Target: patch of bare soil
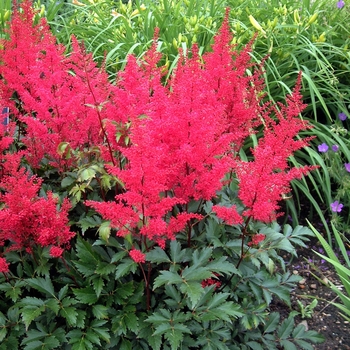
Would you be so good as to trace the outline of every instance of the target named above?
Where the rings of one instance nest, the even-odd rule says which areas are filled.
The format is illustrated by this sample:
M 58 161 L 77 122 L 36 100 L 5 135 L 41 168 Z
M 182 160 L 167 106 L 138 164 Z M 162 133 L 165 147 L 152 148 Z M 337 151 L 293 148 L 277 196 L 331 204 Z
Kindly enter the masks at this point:
M 337 275 L 331 265 L 319 257 L 313 250 L 317 251 L 326 256 L 317 240 L 311 240 L 308 249 L 303 248 L 298 250 L 298 258 L 293 258 L 288 267 L 292 273 L 300 275 L 303 279 L 296 289 L 292 293 L 291 297 L 292 303 L 292 308 L 300 313 L 302 311 L 299 303 L 304 304 L 304 318 L 299 313 L 296 319 L 296 323 L 302 322 L 307 325 L 308 329 L 320 332 L 326 339 L 323 344 L 318 344 L 313 347 L 317 350 L 345 350 L 350 349 L 350 324 L 340 315 L 338 309 L 330 303 L 333 302 L 339 302 L 339 299 L 335 293 L 331 291 L 329 287 L 322 282 L 332 281 L 340 290 L 342 286 Z M 316 297 L 318 304 L 308 316 L 307 312 L 311 311 L 309 306 Z

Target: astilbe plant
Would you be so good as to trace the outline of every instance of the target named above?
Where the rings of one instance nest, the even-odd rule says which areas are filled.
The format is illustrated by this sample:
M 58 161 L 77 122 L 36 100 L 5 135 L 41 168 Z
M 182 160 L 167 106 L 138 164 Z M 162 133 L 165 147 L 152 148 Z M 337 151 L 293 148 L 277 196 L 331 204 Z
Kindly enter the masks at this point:
M 311 349 L 307 341 L 320 342 L 318 334 L 298 326 L 293 330 L 294 319 L 290 316 L 279 325 L 279 313 L 269 314 L 268 308 L 275 296 L 290 304 L 289 293 L 299 279 L 286 271 L 279 249 L 295 254 L 293 243 L 304 244 L 310 231 L 302 227 L 282 229 L 276 222 L 281 196 L 289 192 L 290 181 L 307 173 L 312 167 L 291 168 L 287 160 L 297 150 L 307 145 L 308 141 L 296 138 L 300 130 L 310 127 L 297 116 L 304 107 L 299 91 L 301 76 L 286 105 L 274 106 L 262 103 L 263 92 L 262 67 L 251 65 L 250 56 L 253 42 L 239 53 L 232 46 L 228 12 L 213 45 L 213 51 L 201 57 L 195 45 L 188 56 L 181 53 L 177 67 L 168 82 L 164 83 L 166 68 L 159 66 L 161 55 L 157 51 L 157 30 L 152 46 L 140 62 L 132 55 L 114 85 L 73 37 L 73 53 L 65 55 L 65 48 L 56 44 L 44 18 L 35 24 L 31 2 L 22 2 L 22 10 L 14 13 L 9 33 L 9 40 L 3 41 L 0 53 L 0 94 L 3 104 L 10 106 L 12 122 L 2 130 L 0 141 L 1 153 L 0 242 L 5 250 L 0 265 L 4 275 L 0 285 L 7 301 L 0 303 L 0 335 L 4 350 L 21 346 L 25 349 L 88 349 L 97 348 L 144 349 L 258 349 L 290 346 L 292 340 L 306 349 Z M 241 160 L 240 151 L 246 139 L 261 129 L 265 133 L 251 153 L 252 161 Z M 63 257 L 49 264 L 49 257 Z M 278 260 L 282 268 L 275 269 Z

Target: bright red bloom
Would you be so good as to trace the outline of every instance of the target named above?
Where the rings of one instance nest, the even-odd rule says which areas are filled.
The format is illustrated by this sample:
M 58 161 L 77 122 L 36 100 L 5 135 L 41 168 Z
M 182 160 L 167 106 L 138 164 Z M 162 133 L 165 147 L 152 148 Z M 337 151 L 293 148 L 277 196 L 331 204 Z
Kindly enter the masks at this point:
M 297 139 L 296 137 L 300 131 L 305 129 L 310 128 L 309 124 L 298 117 L 299 113 L 304 106 L 301 101 L 301 96 L 299 91 L 301 76 L 299 76 L 297 85 L 292 95 L 288 96 L 288 102 L 286 106 L 280 104 L 280 112 L 275 107 L 267 111 L 267 112 L 276 114 L 276 120 L 272 118 L 265 112 L 265 123 L 264 136 L 259 141 L 257 146 L 251 150 L 254 157 L 253 161 L 237 161 L 235 168 L 236 175 L 239 183 L 239 189 L 238 196 L 242 201 L 246 208 L 242 215 L 247 216 L 252 216 L 252 218 L 259 221 L 268 222 L 275 220 L 277 216 L 283 213 L 276 214 L 280 207 L 278 203 L 282 198 L 282 195 L 290 193 L 290 182 L 294 179 L 300 178 L 314 168 L 306 166 L 301 168 L 291 168 L 288 161 L 295 151 L 307 146 L 309 139 Z
M 146 255 L 139 250 L 137 249 L 133 249 L 129 251 L 130 258 L 131 257 L 136 263 L 145 263 Z
M 68 247 L 70 239 L 75 236 L 75 233 L 71 232 L 68 225 L 68 212 L 70 208 L 70 204 L 68 200 L 64 199 L 59 210 L 57 210 L 58 199 L 53 196 L 52 193 L 48 193 L 46 198 L 38 196 L 42 181 L 39 177 L 31 176 L 22 168 L 19 168 L 19 159 L 17 155 L 7 154 L 6 160 L 2 165 L 4 174 L 0 179 L 0 187 L 3 191 L 0 194 L 0 202 L 2 205 L 0 212 L 0 246 L 4 245 L 5 241 L 10 241 L 9 250 L 24 249 L 30 251 L 33 245 L 38 244 L 42 246 L 56 245 L 62 247 Z
M 264 234 L 257 234 L 253 235 L 252 239 L 248 244 L 248 246 L 257 245 L 261 242 L 266 238 L 266 235 Z
M 60 247 L 54 246 L 50 248 L 50 254 L 52 257 L 57 258 L 61 257 L 64 251 L 65 250 Z
M 241 215 L 237 212 L 236 206 L 228 207 L 221 206 L 217 205 L 214 205 L 212 209 L 216 214 L 218 217 L 225 221 L 226 224 L 231 225 L 243 224 L 243 219 Z
M 0 272 L 5 273 L 9 272 L 9 263 L 7 263 L 6 259 L 1 257 L 0 258 Z

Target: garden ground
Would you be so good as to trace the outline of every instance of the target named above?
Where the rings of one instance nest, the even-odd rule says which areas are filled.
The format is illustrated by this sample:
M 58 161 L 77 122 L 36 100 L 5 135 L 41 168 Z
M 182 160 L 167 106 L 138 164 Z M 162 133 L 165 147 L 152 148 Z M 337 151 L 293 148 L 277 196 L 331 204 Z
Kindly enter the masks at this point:
M 314 296 L 318 299 L 318 303 L 314 310 L 311 318 L 303 318 L 300 316 L 296 316 L 296 323 L 306 322 L 309 329 L 318 331 L 323 334 L 326 340 L 323 344 L 319 344 L 314 346 L 316 350 L 325 350 L 334 349 L 345 350 L 350 349 L 350 324 L 343 319 L 336 307 L 330 304 L 331 301 L 339 302 L 335 295 L 328 287 L 318 280 L 315 276 L 322 280 L 328 279 L 341 288 L 341 285 L 334 271 L 327 262 L 323 262 L 320 257 L 313 252 L 313 250 L 322 252 L 319 244 L 315 238 L 309 242 L 309 248 L 302 248 L 298 250 L 298 257 L 293 259 L 289 266 L 291 273 L 299 274 L 303 279 L 297 288 L 291 293 L 292 308 L 300 312 L 300 308 L 298 305 L 298 300 L 306 306 L 311 304 Z M 276 301 L 274 306 L 283 316 L 287 317 L 290 311 L 285 305 Z M 284 255 L 284 258 L 289 259 L 290 257 Z

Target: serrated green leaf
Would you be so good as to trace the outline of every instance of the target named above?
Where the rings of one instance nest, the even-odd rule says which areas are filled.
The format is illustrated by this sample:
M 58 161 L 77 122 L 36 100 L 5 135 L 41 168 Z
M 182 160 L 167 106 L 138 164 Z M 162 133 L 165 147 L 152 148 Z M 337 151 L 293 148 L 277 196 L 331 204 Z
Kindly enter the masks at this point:
M 201 283 L 193 281 L 189 281 L 180 285 L 180 289 L 183 294 L 187 294 L 185 295 L 190 299 L 191 303 L 191 309 L 194 309 L 196 305 L 200 299 L 204 291 L 202 286 Z
M 164 309 L 160 309 L 159 312 L 155 312 L 144 321 L 156 324 L 169 323 L 172 318 L 172 316 L 169 310 Z
M 124 251 L 120 251 L 120 252 L 114 254 L 111 260 L 111 263 L 113 263 L 117 262 L 121 260 L 126 256 L 128 255 L 128 253 Z M 111 238 L 108 240 L 111 241 Z
M 97 277 L 99 278 L 94 278 L 92 281 L 93 288 L 96 294 L 97 298 L 99 298 L 103 289 L 104 285 L 104 279 L 103 281 L 102 277 Z
M 0 327 L 0 344 L 6 336 L 7 335 L 7 331 L 6 327 Z
M 245 344 L 248 345 L 251 349 L 256 350 L 264 350 L 264 348 L 258 343 L 254 341 L 250 341 Z
M 132 347 L 132 345 L 130 341 L 126 339 L 122 338 L 122 339 L 119 349 L 122 350 L 133 350 Z
M 52 336 L 46 336 L 42 341 L 38 340 L 36 340 L 28 342 L 24 348 L 24 350 L 35 350 L 33 349 L 40 350 L 48 350 L 55 349 L 60 346 L 60 343 L 56 337 Z
M 133 295 L 135 289 L 133 281 L 132 281 L 125 283 L 121 284 L 116 288 L 115 293 L 115 301 L 117 304 L 121 304 L 124 303 L 124 300 Z
M 92 310 L 93 315 L 98 319 L 104 319 L 108 318 L 108 307 L 107 307 L 103 305 L 97 304 L 98 305 L 93 305 Z
M 94 332 L 98 334 L 99 338 L 108 343 L 110 342 L 110 338 L 111 338 L 109 333 L 109 329 L 100 327 L 96 327 L 95 329 L 94 327 Z
M 66 295 L 68 291 L 68 285 L 65 285 L 65 286 L 61 288 L 58 294 L 58 299 L 62 301 L 62 300 Z
M 60 308 L 60 304 L 58 300 L 55 298 L 49 298 L 45 303 L 46 307 L 47 307 L 52 310 L 55 314 L 56 316 L 58 313 Z
M 159 276 L 155 279 L 153 287 L 153 290 L 163 285 L 174 284 L 179 284 L 183 282 L 183 280 L 176 272 L 166 271 L 162 270 L 164 271 L 161 271 Z
M 173 264 L 178 264 L 176 263 L 187 261 L 186 256 L 186 250 L 181 248 L 181 244 L 176 240 L 172 240 L 170 243 L 170 257 Z
M 36 298 L 26 297 L 28 298 L 24 298 L 32 303 L 29 305 L 24 306 L 21 310 L 21 316 L 27 330 L 32 321 L 36 319 L 39 316 L 45 311 L 45 306 L 44 301 L 41 300 Z M 35 306 L 33 299 L 36 299 L 35 304 Z
M 87 340 L 94 344 L 101 345 L 101 344 L 100 340 L 98 336 L 92 329 L 88 329 L 86 333 L 85 334 Z
M 42 341 L 38 340 L 34 340 L 36 341 L 33 341 L 27 344 L 24 348 L 24 350 L 31 350 L 48 349 L 45 346 L 45 345 Z
M 97 302 L 98 298 L 96 294 L 96 293 L 92 287 L 88 286 L 88 287 L 77 289 L 78 288 L 73 288 L 73 292 L 77 299 L 79 301 L 84 304 L 88 304 L 91 305 Z
M 131 259 L 127 258 L 128 259 L 124 259 L 122 263 L 118 264 L 116 270 L 115 279 L 118 280 L 130 272 L 135 273 L 135 272 L 137 268 L 137 264 Z
M 180 345 L 183 340 L 184 333 L 191 333 L 187 327 L 183 325 L 177 324 L 175 324 L 172 329 L 164 334 L 165 337 L 169 342 L 172 350 L 176 350 L 179 349 Z
M 206 266 L 210 271 L 221 274 L 221 273 L 230 274 L 235 274 L 240 276 L 241 275 L 239 271 L 235 266 L 235 265 L 227 261 L 227 257 L 221 257 L 218 259 L 212 260 L 207 263 Z
M 294 327 L 294 318 L 292 317 L 288 317 L 288 318 L 284 320 L 278 330 L 278 335 L 279 339 L 283 339 L 281 340 L 288 338 L 291 334 Z
M 198 266 L 206 265 L 211 258 L 213 251 L 213 249 L 211 248 L 203 248 L 205 249 L 198 250 L 194 250 L 193 253 L 192 257 L 193 265 Z
M 149 337 L 147 339 L 148 342 L 151 347 L 152 350 L 159 350 L 161 349 L 162 341 L 162 334 L 158 335 L 150 334 L 149 332 Z
M 66 319 L 69 326 L 76 326 L 77 318 L 78 313 L 77 312 L 75 307 L 62 307 L 60 311 L 60 315 Z
M 314 350 L 314 347 L 310 344 L 303 340 L 299 339 L 294 339 L 297 344 L 298 345 L 304 350 Z
M 16 302 L 18 300 L 22 293 L 22 287 L 24 287 L 26 283 L 23 281 L 16 281 L 12 286 L 9 282 L 1 283 L 0 286 L 0 290 L 5 292 L 5 295 L 10 298 L 13 302 Z
M 286 339 L 284 339 L 280 341 L 280 343 L 284 350 L 297 350 L 297 347 L 290 341 Z
M 280 319 L 280 315 L 278 312 L 274 312 L 270 314 L 268 319 L 265 325 L 264 333 L 270 333 L 275 331 L 279 323 Z
M 124 320 L 127 328 L 128 329 L 134 333 L 137 334 L 138 328 L 138 319 L 135 313 L 127 313 Z
M 104 262 L 99 262 L 95 271 L 95 273 L 101 275 L 106 276 L 110 274 L 115 272 L 116 266 L 110 263 Z
M 323 335 L 313 330 L 308 330 L 305 334 L 303 338 L 317 344 L 319 343 L 323 343 L 325 339 Z
M 159 247 L 155 247 L 155 248 L 150 251 L 151 252 L 146 253 L 146 260 L 151 262 L 154 263 L 167 263 L 171 262 L 170 258 L 168 256 L 165 252 L 164 250 Z
M 61 186 L 62 188 L 66 188 L 73 184 L 73 183 L 77 180 L 71 177 L 68 176 L 64 178 L 61 182 Z
M 192 266 L 191 267 L 187 267 L 182 271 L 181 276 L 184 281 L 202 281 L 211 277 L 212 277 L 212 275 L 211 271 L 204 267 Z
M 30 278 L 25 281 L 33 288 L 37 290 L 42 293 L 52 295 L 50 296 L 55 296 L 54 288 L 52 283 L 50 279 L 48 277 L 44 278 L 39 277 L 35 278 Z

